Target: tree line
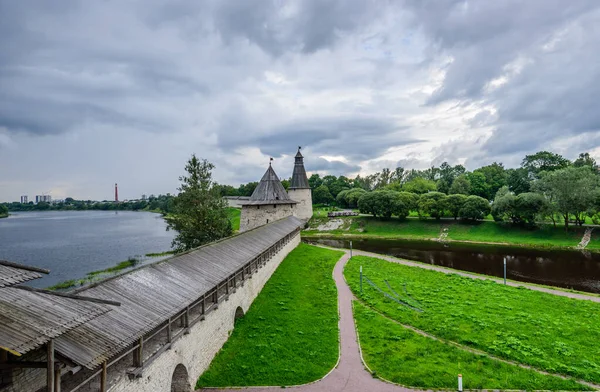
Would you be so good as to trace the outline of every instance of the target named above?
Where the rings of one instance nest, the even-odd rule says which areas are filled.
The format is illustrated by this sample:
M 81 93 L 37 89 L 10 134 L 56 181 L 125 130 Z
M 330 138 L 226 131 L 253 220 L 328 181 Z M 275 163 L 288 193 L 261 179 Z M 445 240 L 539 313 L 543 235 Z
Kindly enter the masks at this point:
M 554 152 L 542 151 L 526 156 L 518 168 L 505 168 L 503 164 L 497 162 L 469 171 L 462 165 L 451 165 L 446 162 L 437 167 L 420 170 L 398 167 L 392 170 L 388 168 L 371 175 L 351 177 L 313 174 L 309 179 L 314 204 L 335 205 L 346 208 L 358 208 L 366 213 L 384 217 L 396 216 L 405 217 L 411 211 L 417 211 L 419 215 L 440 218 L 444 216 L 471 220 L 481 219 L 491 213 L 494 219 L 522 225 L 532 225 L 541 220 L 550 220 L 555 224 L 562 221 L 567 228 L 570 223 L 583 224 L 588 215 L 594 223 L 600 223 L 600 178 L 598 164 L 588 153 L 582 153 L 573 162 Z M 238 187 L 222 186 L 222 195 L 227 196 L 250 196 L 257 183 L 247 183 Z M 289 184 L 289 180 L 284 180 L 284 185 Z
M 79 211 L 86 210 L 101 210 L 105 211 L 114 210 L 126 210 L 133 211 L 146 210 L 160 212 L 164 214 L 170 213 L 174 207 L 174 197 L 170 193 L 165 195 L 152 196 L 145 200 L 137 200 L 117 202 L 107 201 L 78 200 L 68 197 L 63 201 L 49 203 L 45 202 L 34 203 L 32 202 L 27 203 L 13 202 L 0 204 L 0 215 L 2 208 L 6 208 L 9 211 L 20 211 L 71 210 Z

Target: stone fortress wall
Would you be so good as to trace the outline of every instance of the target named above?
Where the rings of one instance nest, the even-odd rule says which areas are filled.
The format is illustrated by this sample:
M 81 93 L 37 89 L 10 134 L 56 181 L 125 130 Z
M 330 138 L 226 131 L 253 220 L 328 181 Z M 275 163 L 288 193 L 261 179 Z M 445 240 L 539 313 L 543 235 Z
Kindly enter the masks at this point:
M 265 205 L 258 205 L 244 206 L 242 209 L 240 219 L 240 227 L 239 231 L 243 232 L 266 224 L 271 223 L 283 218 L 294 215 L 297 206 L 293 204 L 269 204 Z

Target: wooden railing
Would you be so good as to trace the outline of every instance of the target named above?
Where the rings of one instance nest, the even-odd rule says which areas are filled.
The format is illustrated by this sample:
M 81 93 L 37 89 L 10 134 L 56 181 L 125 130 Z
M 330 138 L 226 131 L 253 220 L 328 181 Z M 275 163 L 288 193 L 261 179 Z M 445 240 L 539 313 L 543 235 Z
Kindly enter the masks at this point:
M 107 380 L 108 369 L 133 352 L 133 367 L 126 372 L 131 379 L 142 376 L 143 371 L 157 358 L 163 353 L 171 348 L 172 344 L 183 335 L 188 334 L 191 327 L 197 323 L 204 320 L 209 313 L 217 309 L 221 302 L 228 299 L 231 293 L 236 291 L 238 287 L 243 286 L 245 281 L 249 279 L 300 232 L 300 228 L 284 237 L 272 246 L 250 261 L 191 303 L 165 321 L 152 331 L 141 337 L 132 346 L 109 361 L 105 361 L 99 369 L 91 374 L 71 389 L 68 392 L 77 392 L 100 376 L 100 392 L 104 392 L 108 389 Z M 144 358 L 144 350 L 146 343 L 166 331 L 166 340 L 159 349 L 150 354 L 147 358 Z M 179 330 L 173 333 L 175 329 Z

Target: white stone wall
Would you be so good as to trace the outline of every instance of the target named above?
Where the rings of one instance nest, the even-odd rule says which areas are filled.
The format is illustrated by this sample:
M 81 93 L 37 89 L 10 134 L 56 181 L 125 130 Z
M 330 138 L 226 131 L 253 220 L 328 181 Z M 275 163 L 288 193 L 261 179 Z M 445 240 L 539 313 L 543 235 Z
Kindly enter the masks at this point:
M 189 335 L 185 335 L 174 342 L 172 348 L 161 355 L 144 370 L 142 377 L 131 381 L 125 376 L 116 384 L 109 389 L 110 392 L 170 392 L 173 373 L 178 364 L 183 364 L 188 372 L 190 385 L 194 388 L 198 378 L 208 367 L 212 360 L 227 340 L 234 325 L 235 312 L 238 306 L 247 312 L 251 304 L 281 262 L 300 242 L 300 232 L 295 237 L 249 279 L 245 281 L 244 285 L 237 288 L 236 292 L 230 295 L 229 299 L 219 304 L 219 308 L 207 314 L 205 320 L 197 323 L 191 327 Z
M 291 199 L 299 203 L 294 207 L 294 215 L 300 219 L 304 220 L 308 220 L 312 217 L 313 213 L 312 202 L 312 194 L 311 189 L 289 189 L 288 194 Z
M 240 219 L 240 232 L 246 231 L 270 223 L 274 222 L 285 217 L 292 216 L 297 208 L 297 206 L 293 204 L 270 204 L 266 205 L 258 205 L 244 206 L 242 209 Z

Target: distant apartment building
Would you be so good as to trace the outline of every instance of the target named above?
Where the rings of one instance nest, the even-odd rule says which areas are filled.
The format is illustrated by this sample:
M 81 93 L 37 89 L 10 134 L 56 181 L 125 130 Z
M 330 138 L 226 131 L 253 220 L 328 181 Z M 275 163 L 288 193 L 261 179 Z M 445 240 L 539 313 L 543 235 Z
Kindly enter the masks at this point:
M 42 202 L 51 203 L 52 199 L 50 195 L 36 195 L 36 204 Z
M 20 202 L 23 204 L 27 204 L 28 202 L 28 196 L 26 195 L 24 195 L 20 197 Z

